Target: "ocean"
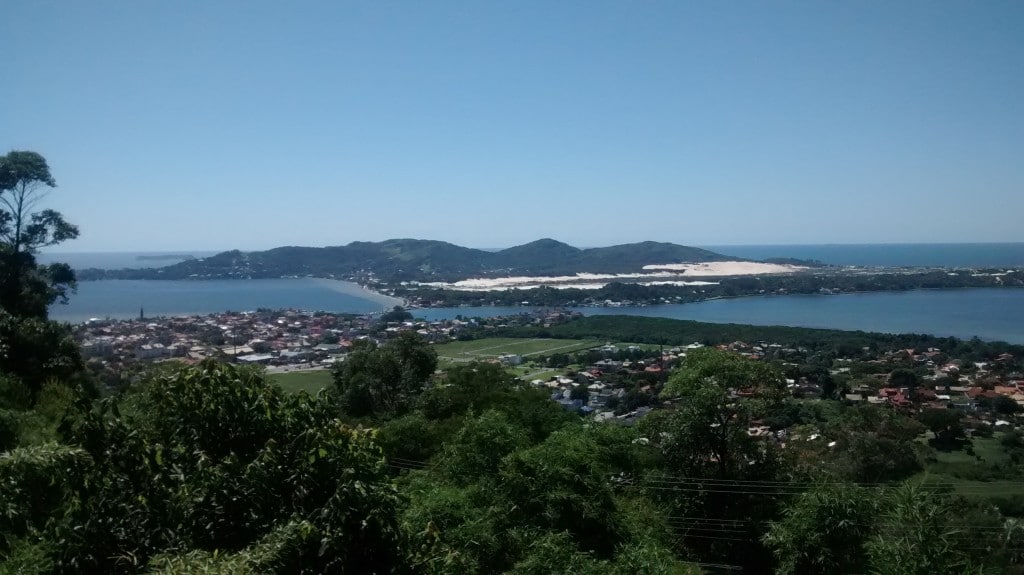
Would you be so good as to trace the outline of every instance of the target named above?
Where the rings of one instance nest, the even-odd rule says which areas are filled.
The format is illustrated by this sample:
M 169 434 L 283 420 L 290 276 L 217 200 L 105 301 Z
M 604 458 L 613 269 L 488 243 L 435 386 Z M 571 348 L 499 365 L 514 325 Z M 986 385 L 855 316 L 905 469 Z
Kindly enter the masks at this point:
M 69 264 L 73 269 L 87 269 L 92 268 L 113 270 L 122 269 L 137 269 L 153 267 L 161 267 L 184 261 L 188 255 L 194 258 L 208 257 L 221 252 L 211 251 L 191 251 L 185 250 L 170 252 L 163 251 L 157 252 L 48 252 L 40 254 L 37 258 L 40 263 L 46 264 L 58 262 Z
M 744 245 L 700 246 L 715 252 L 747 259 L 790 258 L 817 260 L 826 264 L 845 266 L 925 266 L 948 267 L 1024 267 L 1024 243 L 959 243 L 955 244 L 833 244 L 811 245 Z

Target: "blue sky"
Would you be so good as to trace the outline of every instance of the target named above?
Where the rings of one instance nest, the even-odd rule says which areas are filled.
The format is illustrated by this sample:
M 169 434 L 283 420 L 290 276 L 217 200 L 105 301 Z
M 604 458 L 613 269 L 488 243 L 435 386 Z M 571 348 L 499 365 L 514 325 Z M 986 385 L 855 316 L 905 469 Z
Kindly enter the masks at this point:
M 58 251 L 260 249 L 283 245 L 326 245 L 400 237 L 438 239 L 476 247 L 504 247 L 547 236 L 585 247 L 654 239 L 694 245 L 746 244 L 1024 241 L 1024 3 L 1018 1 L 708 2 L 529 2 L 12 1 L 0 21 L 0 148 L 36 150 L 46 156 L 59 185 L 47 201 L 81 227 L 81 237 Z

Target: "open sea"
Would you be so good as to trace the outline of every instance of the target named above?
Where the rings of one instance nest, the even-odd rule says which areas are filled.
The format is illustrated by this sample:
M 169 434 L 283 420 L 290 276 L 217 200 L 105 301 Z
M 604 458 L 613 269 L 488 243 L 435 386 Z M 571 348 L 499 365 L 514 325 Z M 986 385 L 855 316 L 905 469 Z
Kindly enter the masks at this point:
M 833 244 L 811 245 L 754 245 L 700 246 L 715 252 L 747 259 L 790 258 L 817 260 L 826 264 L 844 266 L 924 266 L 947 267 L 1024 267 L 1024 243 L 963 243 L 959 244 Z
M 1000 289 L 994 288 L 830 295 L 750 297 L 677 305 L 606 308 L 579 308 L 585 314 L 626 314 L 725 323 L 792 326 L 899 333 L 926 333 L 943 336 L 974 337 L 1024 344 L 1024 289 Z M 283 279 L 275 280 L 147 281 L 121 280 L 82 282 L 68 305 L 53 305 L 51 318 L 75 323 L 94 318 L 133 318 L 143 311 L 147 317 L 166 315 L 188 315 L 267 308 L 289 308 L 357 313 L 380 312 L 396 304 L 395 300 L 371 293 L 352 283 L 318 279 Z M 878 266 L 882 265 L 1000 267 L 1024 266 L 1024 243 L 1008 244 L 952 244 L 777 246 L 718 246 L 710 249 L 744 258 L 793 257 L 840 265 Z M 171 264 L 176 260 L 139 260 L 136 253 L 116 254 L 53 254 L 40 259 L 66 262 L 77 268 L 100 267 L 146 267 Z M 415 315 L 429 319 L 516 314 L 524 308 L 448 308 L 416 310 Z M 188 253 L 199 258 L 211 252 Z

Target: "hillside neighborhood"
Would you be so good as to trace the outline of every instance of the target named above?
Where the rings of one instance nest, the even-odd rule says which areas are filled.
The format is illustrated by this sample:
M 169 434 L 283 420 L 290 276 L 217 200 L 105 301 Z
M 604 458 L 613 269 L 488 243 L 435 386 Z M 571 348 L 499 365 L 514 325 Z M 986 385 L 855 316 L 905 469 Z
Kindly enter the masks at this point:
M 548 325 L 570 321 L 577 315 L 561 311 L 542 311 L 489 319 L 473 318 L 427 321 L 369 315 L 346 315 L 292 310 L 248 312 L 121 321 L 97 319 L 78 326 L 76 336 L 91 367 L 108 385 L 117 386 L 150 363 L 170 361 L 193 364 L 212 357 L 245 365 L 262 365 L 271 373 L 328 369 L 346 356 L 361 339 L 382 342 L 410 330 L 433 344 L 442 356 L 447 342 L 488 337 L 494 331 L 525 325 Z M 787 371 L 786 385 L 792 397 L 807 399 L 831 397 L 854 403 L 880 404 L 909 413 L 924 409 L 954 409 L 961 413 L 968 429 L 989 426 L 1011 428 L 1017 425 L 1017 414 L 1024 411 L 1024 380 L 1015 357 L 1007 352 L 985 362 L 969 362 L 951 357 L 938 348 L 889 350 L 873 355 L 865 348 L 853 357 L 834 357 L 828 370 L 800 370 L 814 359 L 811 351 L 779 342 L 733 342 L 713 345 L 751 359 L 776 362 Z M 592 346 L 575 346 L 573 355 L 537 351 L 526 355 L 488 347 L 491 353 L 473 352 L 451 361 L 491 361 L 514 369 L 533 385 L 549 389 L 552 400 L 567 409 L 604 421 L 630 424 L 664 403 L 659 396 L 661 387 L 688 351 L 709 345 L 709 341 L 669 347 L 594 342 Z M 782 431 L 755 425 L 749 434 L 763 436 Z

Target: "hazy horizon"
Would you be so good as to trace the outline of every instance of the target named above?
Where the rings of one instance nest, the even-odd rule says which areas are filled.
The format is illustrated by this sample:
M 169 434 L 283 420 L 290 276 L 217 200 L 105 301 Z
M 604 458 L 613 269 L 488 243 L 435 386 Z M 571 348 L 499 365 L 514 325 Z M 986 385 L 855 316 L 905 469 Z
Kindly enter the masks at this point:
M 695 244 L 681 244 L 677 242 L 665 242 L 704 249 L 731 247 L 800 247 L 817 246 L 825 247 L 832 246 L 841 247 L 916 246 L 942 246 L 1024 245 L 1024 241 L 992 242 L 974 242 L 970 241 L 956 242 L 865 242 L 843 243 L 777 243 Z M 256 252 L 281 247 L 301 247 L 318 248 L 343 246 L 347 244 L 278 246 L 267 248 L 248 249 L 244 248 L 202 249 L 166 249 L 144 250 L 126 250 L 122 249 L 106 250 L 73 251 L 65 249 L 43 250 L 39 253 L 52 257 L 64 254 L 116 254 L 149 255 L 177 255 L 216 254 L 228 251 Z M 510 245 L 501 247 L 454 244 L 463 247 L 488 251 L 499 251 L 525 244 Z M 623 244 L 589 245 L 577 245 L 562 241 L 580 249 L 599 248 Z M 430 238 L 386 238 L 397 239 L 430 240 Z M 629 244 L 652 240 L 638 240 L 624 243 Z M 555 238 L 536 238 L 540 239 L 553 239 L 560 241 Z M 357 242 L 366 240 L 352 240 Z M 534 240 L 523 243 L 530 243 Z

